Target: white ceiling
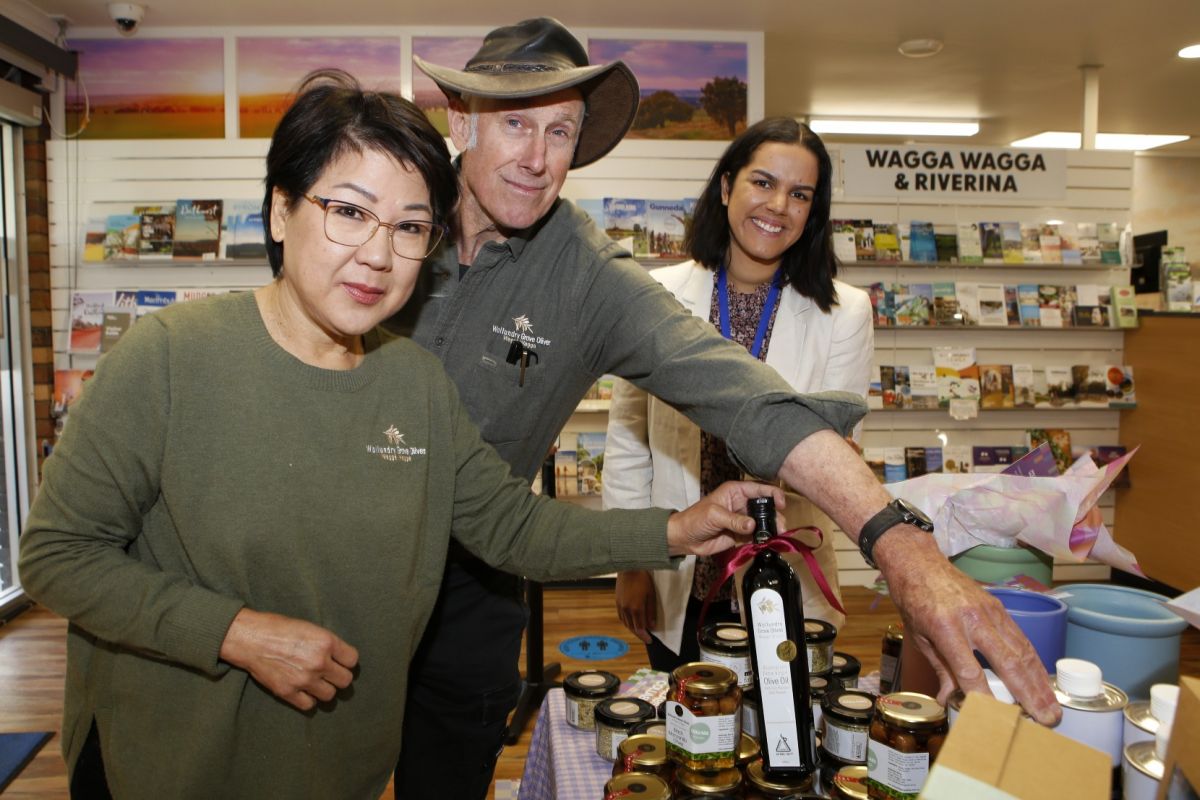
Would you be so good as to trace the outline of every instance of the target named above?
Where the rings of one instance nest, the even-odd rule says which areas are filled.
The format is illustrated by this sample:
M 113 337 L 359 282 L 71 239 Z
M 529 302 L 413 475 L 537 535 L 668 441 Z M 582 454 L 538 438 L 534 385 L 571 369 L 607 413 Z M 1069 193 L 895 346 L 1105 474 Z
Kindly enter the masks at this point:
M 982 131 L 968 142 L 1001 144 L 1045 130 L 1080 130 L 1083 99 L 1081 64 L 1100 64 L 1100 132 L 1187 134 L 1194 140 L 1154 151 L 1162 154 L 1200 155 L 1200 61 L 1177 58 L 1179 48 L 1200 42 L 1200 0 L 1143 0 L 1140 6 L 1102 0 L 860 0 L 816 2 L 801 0 L 589 0 L 529 1 L 457 0 L 451 3 L 374 0 L 340 3 L 325 0 L 204 0 L 150 0 L 143 26 L 480 25 L 486 28 L 549 13 L 572 27 L 765 31 L 766 113 L 798 116 L 835 114 L 981 118 Z M 105 0 L 28 0 L 46 13 L 66 16 L 73 26 L 109 26 Z M 939 56 L 921 60 L 904 59 L 895 49 L 901 40 L 919 37 L 941 38 L 946 44 Z

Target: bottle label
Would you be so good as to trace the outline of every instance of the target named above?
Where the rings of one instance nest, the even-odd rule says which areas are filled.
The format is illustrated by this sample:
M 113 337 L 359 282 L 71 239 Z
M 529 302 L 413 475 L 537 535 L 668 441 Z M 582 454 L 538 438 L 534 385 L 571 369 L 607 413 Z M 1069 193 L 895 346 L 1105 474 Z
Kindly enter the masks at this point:
M 734 757 L 741 731 L 740 714 L 701 716 L 696 716 L 685 706 L 673 700 L 669 700 L 666 705 L 666 738 L 668 749 L 682 753 L 690 760 L 714 760 Z
M 887 654 L 882 654 L 880 664 L 880 680 L 894 689 L 893 685 L 895 681 L 897 668 L 899 663 L 897 657 Z
M 889 797 L 910 797 L 915 798 L 925 782 L 929 771 L 929 753 L 903 753 L 871 739 L 869 743 L 867 758 L 868 781 L 885 791 Z
M 579 705 L 577 700 L 568 697 L 565 704 L 566 718 L 567 722 L 573 727 L 580 728 L 579 713 Z
M 628 733 L 624 732 L 619 732 L 613 731 L 611 738 L 611 742 L 609 756 L 610 761 L 617 761 L 620 756 L 620 746 L 627 737 L 628 739 Z
M 773 768 L 802 767 L 801 753 L 806 744 L 801 741 L 797 723 L 794 691 L 792 686 L 791 663 L 805 647 L 802 641 L 798 644 L 787 639 L 783 598 L 779 593 L 770 589 L 758 589 L 752 594 L 748 610 L 753 631 L 758 667 L 757 681 L 764 724 L 761 741 L 767 763 Z
M 822 742 L 822 746 L 827 752 L 844 761 L 861 764 L 867 760 L 868 734 L 867 729 L 857 730 L 851 730 L 840 727 L 832 718 L 825 718 L 825 732 Z
M 734 672 L 738 677 L 738 686 L 744 688 L 753 685 L 753 672 L 749 656 L 741 657 L 730 656 L 714 652 L 701 647 L 699 651 L 701 661 L 725 666 Z

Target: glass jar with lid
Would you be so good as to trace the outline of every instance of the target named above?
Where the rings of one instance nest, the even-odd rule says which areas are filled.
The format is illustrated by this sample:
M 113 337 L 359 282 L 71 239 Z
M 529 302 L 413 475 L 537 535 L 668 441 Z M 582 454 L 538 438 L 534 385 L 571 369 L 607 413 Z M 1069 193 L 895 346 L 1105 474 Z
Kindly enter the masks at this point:
M 720 622 L 707 625 L 699 632 L 699 660 L 703 662 L 717 664 L 730 668 L 738 677 L 738 685 L 745 689 L 754 683 L 749 647 L 749 636 L 744 626 L 733 622 Z
M 616 695 L 620 682 L 615 674 L 599 670 L 587 670 L 574 672 L 567 676 L 563 683 L 567 723 L 578 730 L 594 730 L 594 708 L 601 702 Z
M 641 722 L 651 719 L 655 716 L 655 708 L 647 702 L 636 698 L 617 697 L 608 699 L 597 705 L 594 712 L 596 737 L 596 751 L 599 756 L 611 762 L 617 759 L 619 745 L 630 735 L 632 728 Z
M 605 800 L 628 796 L 635 797 L 639 800 L 672 800 L 672 793 L 669 785 L 661 778 L 655 775 L 634 772 L 621 774 L 613 777 L 604 785 L 604 794 Z
M 870 727 L 870 740 L 868 744 L 868 794 L 874 800 L 893 800 L 897 798 L 916 798 L 941 747 L 948 729 L 946 710 L 931 697 L 913 692 L 899 692 L 882 696 L 876 701 L 874 718 Z
M 864 765 L 842 766 L 829 780 L 829 789 L 831 800 L 869 800 L 868 789 L 866 784 L 868 768 Z
M 675 773 L 676 786 L 681 793 L 707 798 L 717 796 L 738 796 L 742 785 L 742 774 L 737 768 L 731 768 L 712 771 L 703 771 L 680 768 Z
M 747 764 L 745 771 L 745 785 L 744 796 L 745 800 L 773 800 L 777 798 L 791 798 L 797 796 L 808 796 L 804 794 L 813 791 L 816 773 L 811 774 L 801 780 L 792 780 L 775 777 L 769 777 L 765 774 L 762 759 Z
M 700 662 L 693 662 L 676 668 L 671 675 L 669 696 L 666 703 L 667 745 L 673 759 L 682 766 L 690 769 L 709 771 L 734 768 L 741 729 L 741 693 L 735 673 L 727 667 Z
M 803 621 L 805 643 L 808 654 L 809 674 L 822 674 L 828 672 L 832 666 L 833 649 L 838 629 L 830 623 L 823 620 L 807 618 Z
M 835 651 L 832 658 L 831 682 L 844 688 L 857 688 L 859 678 L 861 671 L 861 662 L 855 657 L 849 654 Z
M 823 703 L 824 726 L 822 744 L 822 749 L 827 759 L 836 762 L 837 767 L 866 763 L 871 722 L 874 713 L 875 697 L 869 693 L 853 689 L 831 689 L 825 696 Z
M 634 734 L 623 740 L 618 746 L 617 758 L 614 764 L 613 775 L 631 772 L 638 772 L 656 775 L 669 783 L 673 779 L 674 765 L 667 754 L 665 738 L 644 734 Z
M 759 742 L 752 736 L 747 733 L 743 730 L 740 736 L 739 745 L 735 758 L 737 767 L 742 770 L 751 762 L 761 757 L 761 748 Z

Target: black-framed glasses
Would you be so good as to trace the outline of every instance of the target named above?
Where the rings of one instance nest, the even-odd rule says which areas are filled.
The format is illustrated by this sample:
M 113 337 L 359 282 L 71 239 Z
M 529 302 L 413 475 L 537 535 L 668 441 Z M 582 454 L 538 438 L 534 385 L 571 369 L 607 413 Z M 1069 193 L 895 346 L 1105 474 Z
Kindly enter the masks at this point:
M 442 225 L 428 220 L 406 220 L 391 224 L 381 221 L 379 217 L 369 210 L 348 202 L 312 195 L 303 195 L 304 199 L 322 208 L 324 213 L 324 233 L 330 241 L 347 246 L 358 247 L 368 243 L 381 226 L 387 230 L 392 251 L 400 257 L 413 260 L 422 260 L 432 253 L 441 240 L 446 228 Z

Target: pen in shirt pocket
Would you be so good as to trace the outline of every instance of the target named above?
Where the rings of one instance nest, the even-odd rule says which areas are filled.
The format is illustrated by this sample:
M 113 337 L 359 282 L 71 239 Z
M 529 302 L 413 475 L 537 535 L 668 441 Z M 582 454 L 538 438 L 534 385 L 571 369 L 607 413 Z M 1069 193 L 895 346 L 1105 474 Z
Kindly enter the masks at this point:
M 506 359 L 507 363 L 520 366 L 518 386 L 523 387 L 526 370 L 531 360 L 535 363 L 539 362 L 538 354 L 528 349 L 518 341 L 514 340 L 511 344 Z

